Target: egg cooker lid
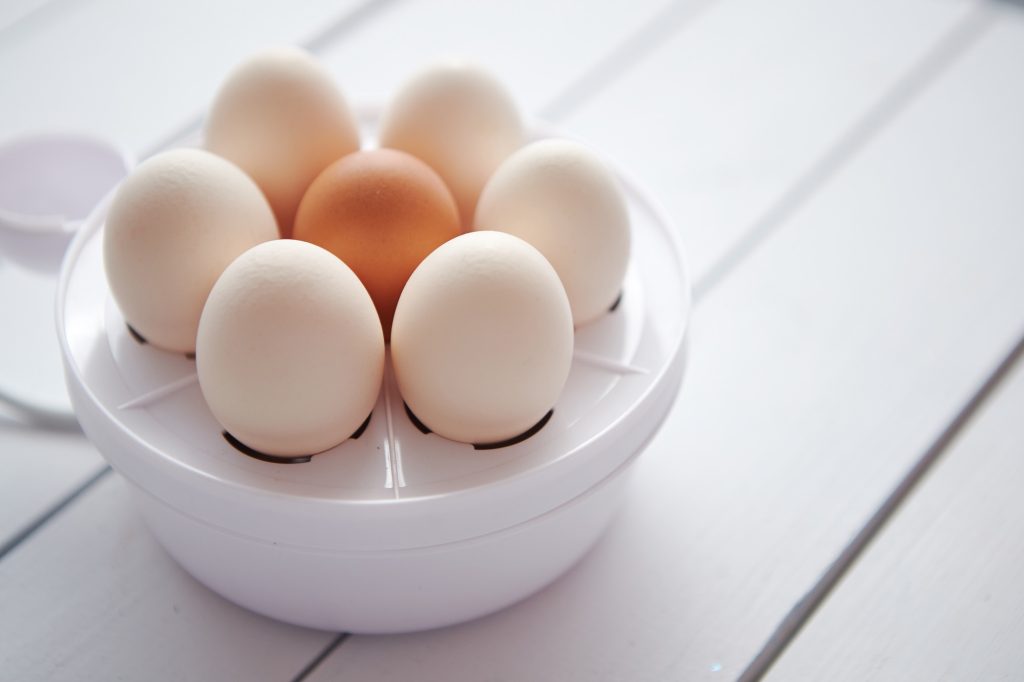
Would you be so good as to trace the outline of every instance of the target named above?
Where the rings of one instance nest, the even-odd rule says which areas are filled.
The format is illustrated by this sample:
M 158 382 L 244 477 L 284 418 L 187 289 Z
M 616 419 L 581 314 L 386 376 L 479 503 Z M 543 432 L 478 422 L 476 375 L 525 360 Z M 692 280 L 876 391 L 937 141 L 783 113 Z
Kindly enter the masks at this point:
M 5 255 L 27 266 L 56 273 L 72 234 L 102 198 L 127 174 L 133 163 L 130 155 L 108 142 L 90 135 L 73 133 L 42 133 L 12 138 L 0 144 L 0 239 Z
M 0 256 L 21 267 L 4 267 L 8 264 L 0 261 L 0 284 L 5 290 L 18 292 L 19 300 L 13 309 L 6 306 L 2 312 L 16 333 L 6 334 L 0 346 L 0 376 L 6 377 L 0 390 L 5 398 L 38 414 L 64 415 L 70 408 L 57 361 L 59 356 L 53 327 L 52 304 L 56 288 L 56 274 L 74 232 L 96 205 L 127 173 L 133 164 L 131 156 L 111 143 L 86 134 L 50 132 L 17 136 L 0 143 Z
M 547 512 L 590 490 L 615 472 L 640 451 L 662 422 L 678 391 L 685 359 L 683 343 L 690 305 L 687 271 L 673 226 L 643 191 L 620 174 L 627 198 L 633 233 L 631 263 L 619 304 L 603 318 L 576 331 L 574 360 L 568 383 L 549 420 L 535 435 L 511 446 L 482 450 L 421 431 L 401 401 L 390 368 L 376 407 L 363 433 L 304 463 L 276 464 L 246 456 L 229 443 L 205 404 L 196 381 L 194 360 L 152 348 L 134 339 L 109 293 L 102 265 L 102 234 L 106 203 L 97 208 L 72 245 L 62 275 L 58 301 L 58 322 L 69 382 L 83 426 L 117 470 L 158 500 L 200 521 L 250 539 L 314 551 L 381 551 L 431 547 L 508 529 Z

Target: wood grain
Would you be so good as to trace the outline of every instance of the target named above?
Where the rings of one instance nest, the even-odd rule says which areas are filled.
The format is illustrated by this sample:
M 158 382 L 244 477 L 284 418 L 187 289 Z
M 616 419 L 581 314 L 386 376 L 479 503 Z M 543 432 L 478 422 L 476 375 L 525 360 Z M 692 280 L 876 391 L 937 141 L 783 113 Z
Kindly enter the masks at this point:
M 908 500 L 767 675 L 768 680 L 826 679 L 833 680 L 1016 680 L 1024 669 L 1024 590 L 1020 583 L 1020 566 L 1024 564 L 1024 516 L 1020 512 L 1020 491 L 1024 486 L 1024 428 L 1020 419 L 1024 406 L 1024 366 L 1020 365 Z

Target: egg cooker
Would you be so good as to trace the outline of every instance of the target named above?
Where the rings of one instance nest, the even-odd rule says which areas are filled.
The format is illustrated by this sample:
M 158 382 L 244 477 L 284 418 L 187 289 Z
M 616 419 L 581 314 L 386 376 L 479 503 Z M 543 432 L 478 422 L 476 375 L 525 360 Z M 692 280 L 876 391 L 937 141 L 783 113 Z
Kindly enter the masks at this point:
M 0 143 L 0 290 L 19 293 L 3 301 L 0 314 L 9 324 L 0 340 L 0 410 L 29 420 L 33 425 L 64 429 L 75 425 L 61 373 L 54 361 L 60 356 L 56 337 L 53 333 L 51 313 L 61 260 L 75 232 L 99 200 L 127 174 L 134 162 L 132 156 L 106 141 L 90 135 L 68 132 L 52 132 L 16 136 Z
M 481 447 L 450 441 L 426 431 L 405 408 L 388 363 L 383 389 L 367 424 L 356 436 L 306 461 L 284 464 L 249 457 L 229 441 L 207 407 L 195 379 L 195 360 L 156 349 L 132 335 L 110 295 L 103 270 L 102 239 L 109 196 L 89 217 L 67 251 L 58 287 L 57 322 L 70 397 L 84 431 L 112 466 L 127 480 L 150 528 L 169 553 L 199 581 L 230 600 L 267 616 L 312 628 L 363 633 L 393 633 L 449 625 L 496 611 L 541 589 L 572 566 L 595 543 L 622 498 L 631 465 L 662 424 L 680 388 L 686 359 L 685 340 L 690 303 L 687 271 L 675 230 L 666 216 L 636 183 L 618 172 L 628 204 L 632 233 L 631 261 L 620 300 L 608 314 L 576 331 L 574 360 L 568 382 L 549 419 L 529 437 L 503 447 Z M 361 115 L 363 140 L 372 139 L 376 113 Z

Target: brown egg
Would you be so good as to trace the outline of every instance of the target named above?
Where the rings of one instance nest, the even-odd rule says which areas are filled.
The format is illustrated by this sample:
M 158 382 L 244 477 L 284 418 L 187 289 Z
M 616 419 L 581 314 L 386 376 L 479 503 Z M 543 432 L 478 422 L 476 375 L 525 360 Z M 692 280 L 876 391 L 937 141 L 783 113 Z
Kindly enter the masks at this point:
M 296 216 L 294 237 L 317 244 L 338 256 L 356 273 L 370 294 L 380 316 L 385 338 L 389 340 L 392 320 L 398 299 L 408 278 L 421 261 L 436 248 L 461 233 L 458 210 L 454 198 L 438 174 L 417 158 L 397 150 L 380 149 L 354 152 L 329 165 L 313 182 L 302 199 Z

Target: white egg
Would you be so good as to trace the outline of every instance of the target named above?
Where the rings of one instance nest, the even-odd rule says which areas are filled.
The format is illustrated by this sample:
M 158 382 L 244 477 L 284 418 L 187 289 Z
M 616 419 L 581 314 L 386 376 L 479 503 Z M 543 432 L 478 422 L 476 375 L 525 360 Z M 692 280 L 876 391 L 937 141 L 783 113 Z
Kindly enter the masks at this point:
M 326 450 L 351 436 L 371 414 L 381 386 L 384 363 L 384 343 L 381 325 L 371 298 L 354 273 L 333 254 L 308 242 L 278 239 L 249 249 L 228 267 L 211 291 L 199 327 L 196 358 L 200 388 L 213 415 L 234 438 L 264 454 L 286 457 L 308 455 Z
M 205 147 L 234 162 L 251 175 L 270 201 L 283 237 L 289 237 L 298 205 L 307 188 L 321 171 L 334 161 L 360 147 L 358 129 L 352 112 L 330 73 L 306 51 L 292 47 L 279 47 L 260 52 L 235 68 L 220 88 L 208 116 L 205 131 Z
M 515 104 L 507 90 L 490 73 L 460 62 L 446 62 L 422 71 L 402 87 L 383 116 L 380 132 L 380 145 L 401 150 L 418 157 L 434 168 L 451 190 L 458 204 L 463 224 L 467 226 L 471 223 L 478 196 L 488 178 L 503 160 L 523 143 L 522 125 Z
M 110 291 L 129 325 L 156 347 L 179 352 L 193 352 L 199 320 L 209 291 L 226 266 L 236 257 L 254 245 L 277 237 L 277 229 L 270 206 L 252 179 L 230 162 L 201 149 L 180 149 L 161 153 L 140 164 L 117 190 L 104 226 L 104 263 Z
M 504 231 L 522 238 L 537 248 L 552 264 L 562 280 L 572 308 L 574 323 L 578 326 L 594 320 L 608 311 L 620 294 L 630 255 L 630 223 L 625 200 L 616 178 L 597 156 L 582 145 L 568 140 L 549 139 L 530 144 L 510 156 L 491 177 L 480 198 L 474 222 L 475 229 Z
M 400 392 L 412 412 L 434 432 L 449 439 L 471 443 L 495 443 L 518 436 L 538 423 L 554 405 L 567 379 L 573 355 L 573 327 L 568 302 L 555 270 L 539 252 L 521 239 L 499 232 L 474 232 L 457 237 L 434 250 L 413 272 L 399 300 L 392 328 L 391 355 Z

